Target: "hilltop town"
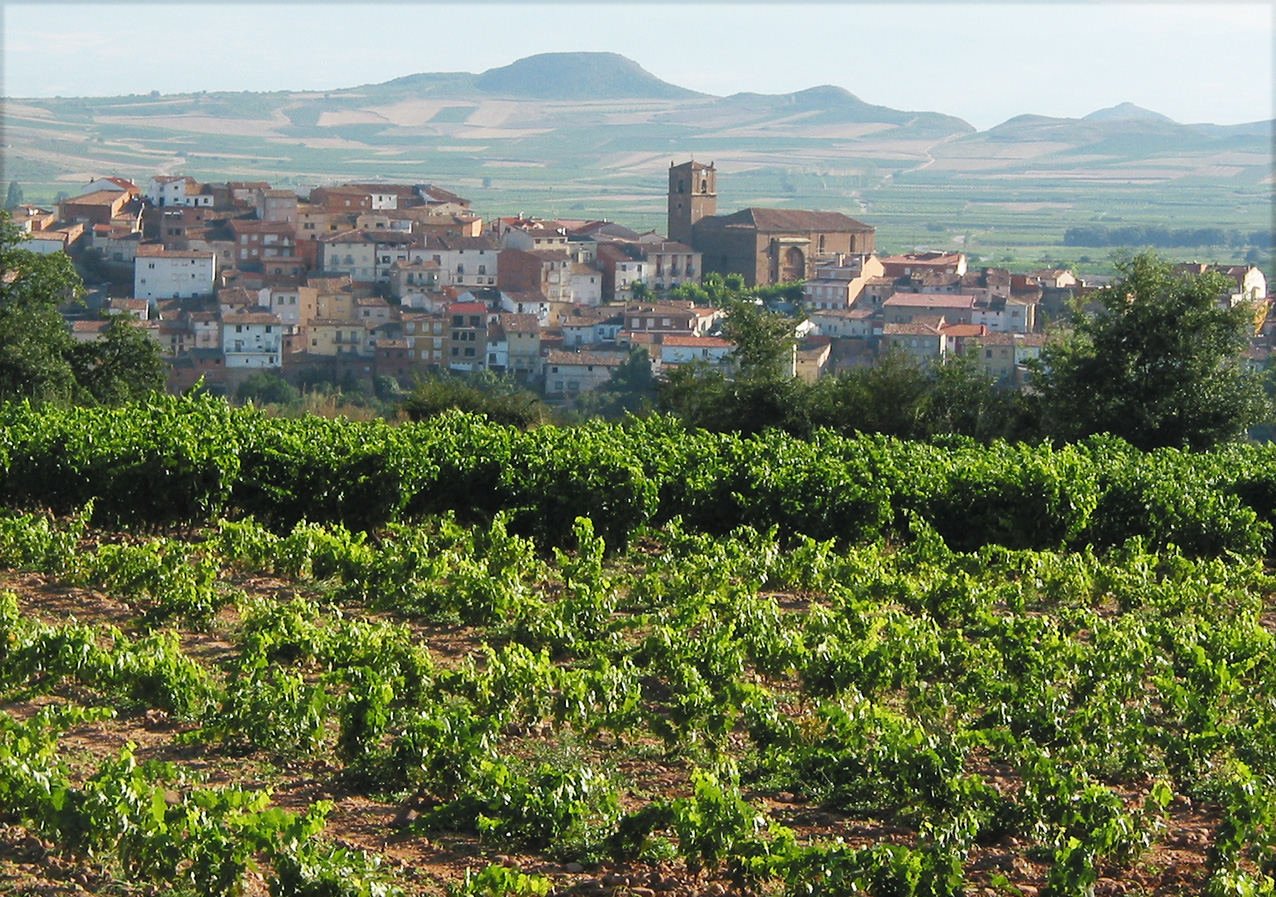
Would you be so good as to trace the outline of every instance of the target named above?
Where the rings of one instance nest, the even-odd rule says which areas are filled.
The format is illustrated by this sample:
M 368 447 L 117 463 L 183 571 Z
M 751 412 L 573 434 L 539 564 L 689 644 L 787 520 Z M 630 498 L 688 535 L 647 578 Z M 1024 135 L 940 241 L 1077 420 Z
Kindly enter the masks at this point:
M 465 198 L 436 184 L 352 183 L 312 188 L 306 196 L 262 182 L 199 183 L 186 176 L 152 176 L 143 184 L 119 177 L 98 177 L 50 210 L 23 205 L 11 213 L 36 252 L 67 252 L 114 283 L 90 290 L 86 307 L 66 310 L 67 324 L 77 341 L 98 339 L 113 315 L 127 314 L 158 343 L 170 364 L 169 389 L 180 392 L 199 383 L 229 395 L 251 375 L 272 372 L 294 383 L 393 381 L 406 388 L 431 371 L 490 372 L 514 377 L 553 401 L 567 402 L 606 383 L 635 350 L 645 350 L 655 376 L 692 361 L 731 370 L 733 344 L 721 335 L 722 309 L 707 306 L 694 288 L 716 276 L 748 289 L 793 284 L 797 344 L 790 373 L 810 381 L 899 353 L 921 364 L 967 354 L 1000 383 L 1021 388 L 1048 335 L 1048 322 L 1063 320 L 1096 284 L 1058 268 L 1018 273 L 999 268 L 970 268 L 959 251 L 877 255 L 872 226 L 838 212 L 753 208 L 718 214 L 716 166 L 692 161 L 669 167 L 667 233 L 641 232 L 604 220 L 547 220 L 520 214 L 486 218 Z M 1259 311 L 1249 362 L 1262 366 L 1273 342 L 1265 277 L 1256 266 L 1220 267 L 1235 287 L 1219 303 L 1254 302 Z

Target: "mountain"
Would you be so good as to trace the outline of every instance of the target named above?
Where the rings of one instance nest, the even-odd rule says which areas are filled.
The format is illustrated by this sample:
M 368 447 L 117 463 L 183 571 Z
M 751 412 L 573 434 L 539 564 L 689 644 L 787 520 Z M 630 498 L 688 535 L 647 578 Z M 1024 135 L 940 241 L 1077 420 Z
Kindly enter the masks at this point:
M 1137 120 L 1153 120 L 1174 123 L 1172 119 L 1159 113 L 1148 110 L 1128 102 L 1124 102 L 1115 106 L 1095 111 L 1083 117 L 1084 121 Z
M 550 101 L 585 101 L 619 99 L 676 100 L 696 99 L 706 95 L 665 82 L 644 69 L 637 63 L 619 54 L 602 52 L 560 52 L 533 55 L 481 73 L 420 73 L 331 93 L 329 98 L 390 100 L 416 98 L 545 100 Z
M 1180 124 L 1167 117 L 1127 103 L 1096 112 L 1079 119 L 1029 115 L 1017 116 L 988 130 L 962 139 L 964 143 L 1002 143 L 1051 145 L 1053 153 L 1074 153 L 1097 154 L 1126 159 L 1223 148 L 1222 141 L 1232 135 L 1216 133 L 1200 126 Z M 1250 136 L 1248 131 L 1241 131 L 1239 136 Z
M 475 86 L 484 93 L 491 96 L 554 100 L 647 99 L 690 99 L 705 95 L 663 81 L 648 72 L 635 62 L 619 54 L 598 52 L 542 53 L 521 59 L 509 65 L 485 71 L 475 79 Z
M 663 226 L 663 181 L 670 163 L 691 155 L 718 163 L 723 209 L 759 205 L 835 209 L 891 229 L 912 220 L 930 227 L 941 208 L 949 225 L 977 235 L 982 216 L 1021 214 L 1042 228 L 1039 207 L 1066 208 L 1069 224 L 1113 212 L 1112 190 L 1130 190 L 1130 208 L 1140 208 L 1155 193 L 1169 216 L 1182 215 L 1184 185 L 1194 187 L 1190 208 L 1200 221 L 1233 220 L 1250 229 L 1270 204 L 1272 122 L 1228 126 L 1184 125 L 1128 102 L 1075 119 L 1023 114 L 981 133 L 960 118 L 933 111 L 908 111 L 872 104 L 840 86 L 822 85 L 788 93 L 711 96 L 665 82 L 621 54 L 544 53 L 480 72 L 417 73 L 379 83 L 325 91 L 229 91 L 99 98 L 6 98 L 3 111 L 5 177 L 20 182 L 31 201 L 47 202 L 97 173 L 146 178 L 153 174 L 186 174 L 203 181 L 258 180 L 298 187 L 342 180 L 441 183 L 489 210 L 511 208 L 576 217 L 604 217 L 645 228 Z

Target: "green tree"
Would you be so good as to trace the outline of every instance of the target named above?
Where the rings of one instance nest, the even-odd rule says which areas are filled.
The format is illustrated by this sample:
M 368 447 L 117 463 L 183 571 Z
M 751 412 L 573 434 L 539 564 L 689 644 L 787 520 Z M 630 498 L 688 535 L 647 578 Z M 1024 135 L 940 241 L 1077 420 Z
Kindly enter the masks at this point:
M 235 397 L 240 401 L 246 402 L 250 401 L 260 405 L 276 405 L 287 406 L 299 401 L 301 397 L 301 391 L 279 375 L 264 370 L 248 376 L 236 389 Z
M 1169 262 L 1151 252 L 1117 260 L 1118 279 L 1094 295 L 1102 310 L 1093 317 L 1077 316 L 1071 336 L 1046 346 L 1034 377 L 1046 434 L 1063 440 L 1110 432 L 1145 450 L 1166 445 L 1199 450 L 1238 437 L 1270 415 L 1270 406 L 1256 377 L 1246 374 L 1240 359 L 1253 326 L 1253 311 L 1245 306 L 1225 310 L 1218 306 L 1218 297 L 1230 291 L 1228 278 L 1215 274 L 1177 276 Z
M 118 316 L 113 319 L 104 333 L 94 341 L 72 345 L 67 356 L 79 388 L 81 400 L 105 404 L 119 404 L 143 399 L 164 389 L 167 378 L 167 365 L 163 359 L 159 345 L 132 318 Z
M 950 358 L 928 370 L 928 390 L 922 418 L 926 435 L 954 434 L 968 436 L 985 443 L 998 438 L 1015 441 L 1038 436 L 1038 426 L 1033 414 L 1034 408 L 1017 389 L 998 386 L 992 376 L 979 367 L 973 355 L 964 355 Z
M 23 204 L 24 200 L 23 190 L 18 182 L 15 180 L 9 183 L 8 188 L 5 209 L 11 209 Z
M 874 365 L 857 368 L 819 380 L 814 384 L 810 400 L 814 425 L 830 428 L 847 435 L 857 432 L 882 434 L 903 438 L 917 438 L 925 434 L 925 408 L 930 385 L 922 369 L 899 351 L 884 354 Z
M 739 377 L 768 378 L 791 377 L 793 372 L 792 361 L 796 343 L 794 320 L 784 315 L 770 311 L 748 299 L 735 299 L 730 302 L 722 329 L 724 337 L 736 344 L 732 357 Z
M 59 307 L 82 300 L 83 283 L 65 253 L 40 254 L 22 248 L 23 237 L 5 213 L 0 213 L 0 400 L 16 400 L 100 403 L 117 403 L 141 398 L 165 386 L 166 370 L 158 344 L 129 320 L 115 320 L 98 341 L 81 344 L 74 341 L 66 327 Z
M 644 415 L 652 409 L 656 396 L 656 384 L 652 373 L 650 357 L 646 348 L 638 347 L 631 350 L 627 360 L 615 369 L 610 380 L 598 388 L 581 394 L 575 401 L 574 408 L 582 417 L 598 417 L 610 420 L 618 420 L 628 414 Z
M 403 412 L 412 420 L 423 420 L 453 409 L 486 416 L 495 423 L 526 428 L 544 423 L 551 416 L 541 399 L 509 378 L 501 378 L 487 372 L 472 375 L 436 374 L 424 379 L 416 385 L 402 405 Z
M 37 401 L 72 400 L 77 392 L 76 378 L 69 357 L 75 344 L 64 326 L 59 306 L 82 297 L 83 285 L 68 257 L 62 253 L 43 255 L 22 248 L 23 235 L 12 223 L 7 213 L 0 213 L 0 399 L 31 399 Z

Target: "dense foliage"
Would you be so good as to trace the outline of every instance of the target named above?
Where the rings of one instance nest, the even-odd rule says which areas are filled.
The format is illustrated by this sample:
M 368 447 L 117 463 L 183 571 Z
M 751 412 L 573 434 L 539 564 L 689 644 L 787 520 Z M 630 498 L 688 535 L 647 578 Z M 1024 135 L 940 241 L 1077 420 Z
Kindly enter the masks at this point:
M 678 519 L 700 531 L 723 533 L 736 525 L 777 526 L 783 539 L 805 536 L 848 544 L 877 538 L 908 539 L 915 518 L 933 527 L 952 545 L 968 551 L 985 544 L 1041 549 L 1119 546 L 1135 535 L 1156 546 L 1177 545 L 1189 554 L 1260 553 L 1269 547 L 1276 514 L 1276 447 L 1239 445 L 1196 456 L 1170 447 L 1146 454 L 1117 439 L 1095 438 L 1060 448 L 946 438 L 927 443 L 818 431 L 805 440 L 772 430 L 750 437 L 691 430 L 668 418 L 525 431 L 456 413 L 401 425 L 315 418 L 279 419 L 204 397 L 185 397 L 123 408 L 55 409 L 13 404 L 0 410 L 0 502 L 69 514 L 92 503 L 93 523 L 149 527 L 199 523 L 248 514 L 283 532 L 302 521 L 340 525 L 362 531 L 450 512 L 466 522 L 487 524 L 504 513 L 513 532 L 536 538 L 543 549 L 572 545 L 574 518 L 587 515 L 610 545 L 621 546 L 644 527 Z
M 510 378 L 501 378 L 486 372 L 470 376 L 443 372 L 421 378 L 401 406 L 401 410 L 412 420 L 423 420 L 451 411 L 485 415 L 495 423 L 525 427 L 545 422 L 549 415 L 548 409 L 538 396 Z
M 193 768 L 141 758 L 131 745 L 87 770 L 72 768 L 63 734 L 75 725 L 161 711 L 180 721 L 177 738 L 210 754 L 314 761 L 344 793 L 415 795 L 408 836 L 473 840 L 474 850 L 567 862 L 678 862 L 687 873 L 770 894 L 946 895 L 1043 885 L 1050 895 L 1088 894 L 1100 878 L 1147 874 L 1143 861 L 1186 815 L 1210 820 L 1209 847 L 1184 879 L 1193 894 L 1265 893 L 1276 865 L 1276 714 L 1272 714 L 1276 643 L 1266 625 L 1274 585 L 1259 563 L 1234 555 L 1193 561 L 1174 547 L 1155 553 L 1138 537 L 1107 553 L 984 549 L 956 553 L 914 514 L 911 544 L 844 546 L 744 527 L 709 537 L 678 523 L 645 531 L 643 548 L 613 558 L 588 518 L 572 522 L 573 550 L 544 558 L 501 517 L 469 528 L 449 516 L 366 535 L 305 522 L 277 534 L 251 519 L 213 524 L 195 542 L 95 540 L 77 518 L 0 514 L 0 570 L 29 570 L 103 590 L 132 607 L 136 629 L 37 619 L 0 591 L 0 695 L 7 704 L 41 698 L 46 708 L 21 719 L 0 713 L 0 812 L 72 857 L 92 857 L 126 880 L 212 895 L 237 892 L 254 867 L 266 873 L 272 894 L 378 895 L 392 890 L 373 856 L 320 838 L 332 804 L 287 811 L 271 806 L 271 791 L 202 782 Z M 237 612 L 219 621 L 234 647 L 218 664 L 174 631 L 149 632 L 157 619 L 186 619 L 189 582 L 168 556 L 196 560 Z M 550 879 L 495 865 L 454 883 L 453 894 L 546 894 Z M 247 574 L 290 577 L 294 595 L 237 596 L 228 581 Z M 436 657 L 431 640 L 464 627 L 474 647 L 461 658 Z M 671 790 L 643 777 L 673 761 L 684 772 Z M 832 821 L 821 831 L 857 833 L 854 840 L 805 834 L 813 813 Z M 1021 845 L 1015 866 L 987 864 Z
M 1118 279 L 1091 297 L 1099 312 L 1076 315 L 1070 330 L 1057 332 L 1037 361 L 1030 361 L 1031 390 L 998 383 L 969 356 L 953 356 L 921 367 L 900 354 L 888 354 L 867 365 L 807 383 L 791 375 L 794 321 L 734 295 L 728 296 L 725 332 L 737 345 L 733 372 L 696 364 L 675 368 L 658 387 L 659 407 L 693 427 L 748 435 L 775 429 L 806 438 L 824 427 L 844 435 L 877 433 L 911 439 L 950 435 L 991 440 L 1068 442 L 1098 434 L 1116 435 L 1141 448 L 1171 446 L 1198 450 L 1236 439 L 1273 421 L 1273 404 L 1263 389 L 1264 376 L 1246 370 L 1242 355 L 1253 332 L 1255 310 L 1248 305 L 1220 308 L 1220 297 L 1230 295 L 1235 285 L 1223 274 L 1179 275 L 1170 263 L 1150 252 L 1117 261 Z
M 1066 440 L 1097 433 L 1111 433 L 1143 448 L 1166 446 L 1205 448 L 1243 435 L 1249 427 L 1271 418 L 1271 407 L 1257 378 L 1244 370 L 1241 357 L 1253 328 L 1253 310 L 1244 304 L 1226 310 L 1218 307 L 1219 297 L 1228 295 L 1234 286 L 1225 276 L 1214 273 L 1176 277 L 1171 264 L 1149 253 L 1118 262 L 1121 278 L 1092 297 L 1102 308 L 1095 316 L 1077 316 L 1072 337 L 1046 345 L 1035 381 L 1047 435 Z
M 84 289 L 68 256 L 61 252 L 45 255 L 22 248 L 23 238 L 6 213 L 0 212 L 0 400 L 20 400 L 116 404 L 141 398 L 165 386 L 165 371 L 158 343 L 124 321 L 113 322 L 101 339 L 89 344 L 78 344 L 67 330 L 59 307 L 81 300 Z

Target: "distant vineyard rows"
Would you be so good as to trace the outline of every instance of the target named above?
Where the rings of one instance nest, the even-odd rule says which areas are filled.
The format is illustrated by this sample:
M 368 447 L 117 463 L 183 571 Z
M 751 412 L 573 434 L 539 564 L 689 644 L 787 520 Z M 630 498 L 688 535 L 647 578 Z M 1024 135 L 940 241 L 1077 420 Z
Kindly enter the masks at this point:
M 1149 246 L 1163 248 L 1218 247 L 1227 246 L 1238 250 L 1250 246 L 1269 251 L 1273 246 L 1273 231 L 1269 229 L 1246 232 L 1234 229 L 1226 230 L 1216 227 L 1170 229 L 1162 226 L 1125 226 L 1084 225 L 1067 228 L 1063 240 L 1065 246 L 1082 247 L 1144 247 Z

